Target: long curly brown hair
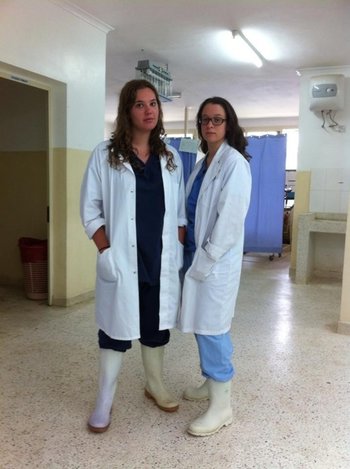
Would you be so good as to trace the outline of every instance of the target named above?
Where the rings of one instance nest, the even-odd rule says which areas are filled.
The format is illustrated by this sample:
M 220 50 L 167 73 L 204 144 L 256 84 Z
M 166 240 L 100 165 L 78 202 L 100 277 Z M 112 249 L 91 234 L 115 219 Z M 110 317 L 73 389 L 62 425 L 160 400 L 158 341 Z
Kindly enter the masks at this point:
M 200 138 L 200 149 L 206 154 L 208 150 L 208 145 L 202 135 L 200 120 L 201 120 L 204 107 L 208 104 L 217 104 L 222 106 L 226 114 L 226 133 L 225 137 L 229 145 L 238 151 L 249 161 L 251 157 L 246 150 L 248 143 L 244 135 L 244 133 L 238 122 L 238 118 L 231 104 L 226 99 L 216 96 L 207 99 L 201 104 L 197 114 L 196 123 L 198 134 Z
M 138 90 L 148 88 L 154 92 L 159 109 L 159 117 L 156 127 L 151 131 L 149 140 L 150 150 L 152 154 L 160 156 L 159 158 L 165 157 L 167 162 L 166 166 L 169 171 L 175 170 L 176 166 L 173 154 L 167 148 L 163 138 L 165 135 L 163 124 L 163 114 L 158 93 L 155 87 L 148 81 L 141 79 L 135 79 L 126 83 L 121 90 L 119 98 L 118 112 L 116 120 L 116 126 L 112 134 L 108 147 L 109 153 L 108 160 L 111 166 L 116 169 L 120 169 L 123 163 L 132 161 L 135 152 L 132 145 L 133 127 L 132 121 L 130 116 L 132 107 L 136 101 L 136 95 Z

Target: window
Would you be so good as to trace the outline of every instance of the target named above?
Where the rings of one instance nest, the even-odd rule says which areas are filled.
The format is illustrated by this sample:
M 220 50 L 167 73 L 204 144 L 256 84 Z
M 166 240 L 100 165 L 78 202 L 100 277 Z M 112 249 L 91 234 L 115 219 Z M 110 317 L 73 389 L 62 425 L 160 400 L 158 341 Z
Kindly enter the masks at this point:
M 299 141 L 299 133 L 298 129 L 287 129 L 282 132 L 287 134 L 287 139 L 286 162 L 286 170 L 296 170 L 297 168 L 298 147 Z
M 299 133 L 298 129 L 283 129 L 281 132 L 287 135 L 286 150 L 286 170 L 296 170 L 297 168 L 298 145 L 299 141 Z M 279 133 L 276 131 L 271 131 L 259 131 L 247 132 L 245 136 L 255 136 L 272 135 L 276 135 Z

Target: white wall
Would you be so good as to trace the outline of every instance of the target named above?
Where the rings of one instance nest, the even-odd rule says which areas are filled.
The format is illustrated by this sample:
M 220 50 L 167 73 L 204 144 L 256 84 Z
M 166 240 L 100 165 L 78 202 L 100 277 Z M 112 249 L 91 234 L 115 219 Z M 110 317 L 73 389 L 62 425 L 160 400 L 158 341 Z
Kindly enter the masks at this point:
M 313 212 L 324 212 L 347 213 L 350 188 L 350 112 L 350 67 L 334 67 L 321 69 L 308 69 L 302 71 L 301 82 L 300 115 L 299 119 L 300 125 L 298 162 L 298 171 L 311 171 L 310 199 L 309 210 Z M 335 119 L 339 124 L 345 126 L 345 133 L 340 133 L 329 127 L 329 121 L 326 122 L 325 128 L 322 128 L 323 121 L 321 113 L 310 111 L 310 89 L 311 77 L 321 75 L 328 75 L 331 74 L 341 74 L 345 76 L 345 109 L 336 112 Z
M 13 0 L 0 3 L 0 56 L 2 62 L 67 84 L 67 142 L 56 141 L 54 147 L 66 146 L 77 149 L 91 149 L 103 136 L 105 101 L 105 59 L 106 37 L 107 28 L 99 23 L 88 22 L 84 19 L 63 8 L 59 2 L 47 0 Z

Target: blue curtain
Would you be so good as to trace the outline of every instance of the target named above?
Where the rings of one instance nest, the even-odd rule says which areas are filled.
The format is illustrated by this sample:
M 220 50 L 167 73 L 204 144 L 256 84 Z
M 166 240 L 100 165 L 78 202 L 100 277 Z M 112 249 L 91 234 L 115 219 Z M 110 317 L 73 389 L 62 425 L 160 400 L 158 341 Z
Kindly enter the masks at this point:
M 261 252 L 282 253 L 283 233 L 284 199 L 285 177 L 286 143 L 286 134 L 281 134 L 276 136 L 268 135 L 260 137 L 247 137 L 248 143 L 247 151 L 252 157 L 250 162 L 252 177 L 252 189 L 251 200 L 245 224 L 245 229 L 244 252 Z
M 184 177 L 185 184 L 186 184 L 190 174 L 195 166 L 197 155 L 197 143 L 191 139 L 181 138 L 166 138 L 166 142 L 177 150 L 182 160 L 183 165 Z M 191 151 L 184 151 L 183 148 L 190 150 Z

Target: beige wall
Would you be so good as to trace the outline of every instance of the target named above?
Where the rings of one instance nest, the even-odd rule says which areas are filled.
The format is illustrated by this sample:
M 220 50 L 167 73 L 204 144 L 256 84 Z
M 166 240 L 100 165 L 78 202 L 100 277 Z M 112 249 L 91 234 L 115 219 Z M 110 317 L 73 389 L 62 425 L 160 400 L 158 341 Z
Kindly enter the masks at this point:
M 68 167 L 67 220 L 68 227 L 67 234 L 67 246 L 68 252 L 73 253 L 67 259 L 67 298 L 78 299 L 91 296 L 95 283 L 96 249 L 92 241 L 90 241 L 85 233 L 80 219 L 79 206 L 81 181 L 91 152 L 85 152 L 73 150 L 69 150 L 67 161 Z M 90 268 L 82 268 L 82 262 Z
M 81 301 L 92 296 L 94 291 L 96 250 L 93 245 L 88 239 L 81 224 L 79 210 L 81 181 L 91 152 L 72 149 L 55 149 L 53 157 L 53 186 L 54 198 L 57 202 L 52 217 L 54 240 L 64 239 L 67 243 L 54 242 L 53 258 L 56 259 L 53 275 L 53 303 L 58 305 L 65 306 Z
M 67 224 L 66 218 L 67 208 L 66 210 L 67 176 L 66 165 L 67 152 L 66 148 L 60 149 L 56 147 L 53 151 L 51 168 L 52 172 L 51 177 L 51 188 L 52 198 L 54 202 L 51 207 L 50 221 L 51 227 L 50 252 L 51 264 L 52 300 L 53 304 L 57 304 L 57 298 L 64 299 L 66 294 L 67 250 L 66 240 Z
M 296 184 L 295 191 L 296 197 L 293 212 L 292 244 L 291 255 L 291 263 L 290 265 L 291 273 L 294 277 L 296 264 L 297 246 L 298 226 L 297 222 L 299 214 L 308 212 L 309 208 L 309 202 L 310 180 L 311 175 L 310 171 L 297 171 L 296 176 Z
M 350 223 L 347 223 L 347 228 L 345 244 L 345 250 L 344 263 L 343 276 L 342 289 L 341 306 L 340 315 L 338 325 L 338 332 L 350 335 L 350 287 L 349 289 L 350 281 Z M 350 203 L 347 216 L 348 222 L 350 219 Z

